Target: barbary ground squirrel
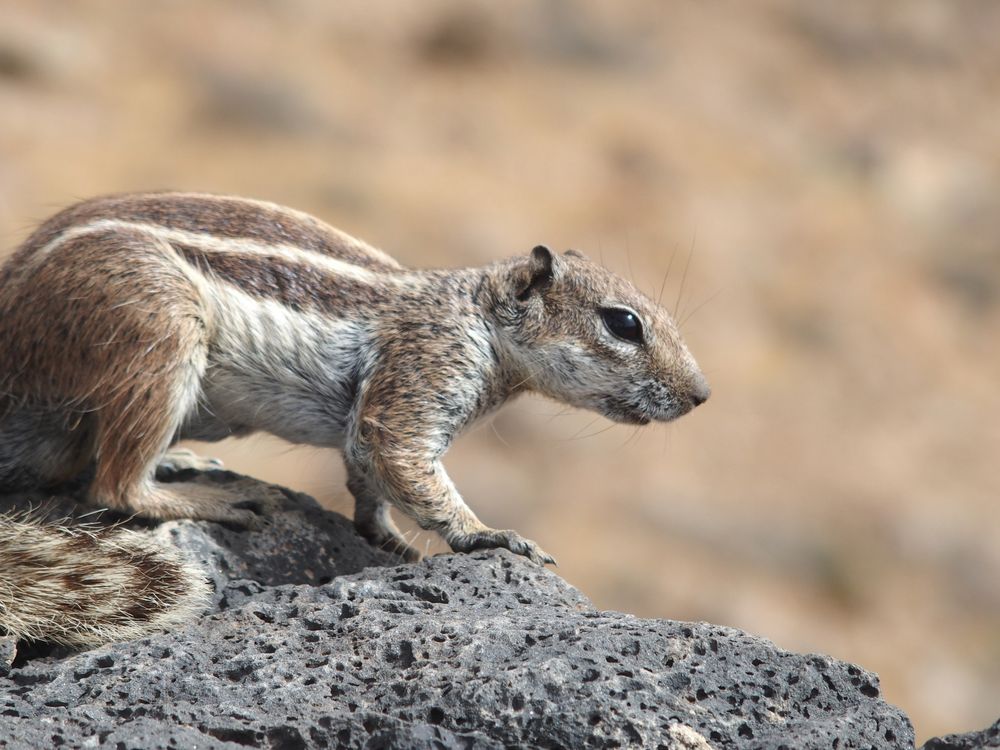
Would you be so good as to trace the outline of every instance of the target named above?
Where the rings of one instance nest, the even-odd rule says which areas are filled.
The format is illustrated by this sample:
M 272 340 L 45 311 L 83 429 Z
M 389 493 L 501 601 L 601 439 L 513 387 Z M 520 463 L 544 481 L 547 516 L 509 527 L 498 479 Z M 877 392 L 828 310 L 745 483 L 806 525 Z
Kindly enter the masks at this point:
M 384 253 L 303 213 L 264 202 L 204 194 L 156 193 L 96 198 L 68 208 L 41 225 L 0 270 L 0 491 L 55 485 L 93 467 L 88 499 L 97 505 L 159 519 L 206 519 L 253 527 L 260 517 L 220 489 L 193 483 L 156 483 L 157 465 L 205 467 L 202 458 L 170 448 L 181 439 L 213 441 L 263 430 L 295 443 L 338 447 L 343 453 L 358 531 L 374 545 L 388 547 L 410 561 L 420 557 L 401 537 L 389 514 L 392 505 L 441 535 L 456 552 L 503 546 L 540 564 L 554 561 L 533 542 L 510 530 L 491 530 L 468 508 L 443 468 L 441 458 L 457 434 L 519 393 L 533 391 L 631 425 L 676 419 L 707 399 L 709 388 L 667 312 L 628 282 L 572 250 L 558 256 L 545 247 L 481 268 L 438 270 L 407 269 Z M 10 515 L 0 519 L 0 632 L 83 646 L 140 635 L 195 613 L 207 589 L 198 571 L 171 552 L 125 529 L 81 529 Z

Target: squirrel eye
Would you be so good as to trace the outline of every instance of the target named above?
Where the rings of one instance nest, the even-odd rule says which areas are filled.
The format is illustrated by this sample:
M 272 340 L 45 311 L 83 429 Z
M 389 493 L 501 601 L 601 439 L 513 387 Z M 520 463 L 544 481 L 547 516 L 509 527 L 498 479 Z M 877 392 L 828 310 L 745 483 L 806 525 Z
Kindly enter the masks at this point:
M 642 343 L 642 326 L 636 314 L 628 310 L 615 308 L 601 310 L 601 314 L 604 324 L 612 334 L 626 341 L 637 343 Z

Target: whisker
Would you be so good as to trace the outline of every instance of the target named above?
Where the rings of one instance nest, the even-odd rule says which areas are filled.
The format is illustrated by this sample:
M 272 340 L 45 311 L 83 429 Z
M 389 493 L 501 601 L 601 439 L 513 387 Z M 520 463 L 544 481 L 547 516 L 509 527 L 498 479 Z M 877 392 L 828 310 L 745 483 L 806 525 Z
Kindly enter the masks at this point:
M 674 424 L 666 424 L 664 432 L 665 436 L 664 451 L 665 453 L 671 449 L 675 435 Z
M 682 276 L 682 278 L 674 308 L 673 317 L 676 319 L 679 307 L 683 294 L 689 269 L 691 264 L 695 247 L 696 235 L 693 234 L 690 248 L 684 270 Z
M 635 284 L 635 277 L 631 260 L 630 245 L 630 239 L 628 230 L 626 228 L 625 233 L 625 239 L 627 263 L 631 280 L 634 286 Z
M 682 320 L 677 323 L 678 329 L 686 323 L 692 319 L 697 312 L 716 298 L 724 291 L 724 288 L 719 288 L 705 300 L 699 304 L 692 310 L 684 316 Z
M 600 414 L 592 419 L 569 438 L 570 440 L 574 439 L 583 432 L 590 428 L 594 423 L 600 419 Z
M 639 434 L 642 425 L 636 425 L 633 429 L 629 435 L 623 443 L 619 445 L 616 450 L 620 451 L 625 449 Z
M 591 433 L 584 435 L 577 435 L 573 437 L 568 439 L 568 441 L 573 441 L 586 439 L 590 438 L 595 437 L 619 425 L 616 424 L 612 422 L 612 423 L 605 427 L 601 429 Z
M 574 412 L 570 407 L 566 407 L 550 415 L 546 423 L 548 423 L 559 417 L 566 416 Z
M 658 296 L 656 302 L 658 306 L 661 304 L 664 291 L 677 251 L 678 245 L 675 243 L 669 259 L 667 268 L 663 278 Z
M 500 434 L 495 425 L 495 418 L 489 420 L 489 425 L 492 431 L 499 440 L 503 446 L 512 451 L 512 447 L 504 437 Z

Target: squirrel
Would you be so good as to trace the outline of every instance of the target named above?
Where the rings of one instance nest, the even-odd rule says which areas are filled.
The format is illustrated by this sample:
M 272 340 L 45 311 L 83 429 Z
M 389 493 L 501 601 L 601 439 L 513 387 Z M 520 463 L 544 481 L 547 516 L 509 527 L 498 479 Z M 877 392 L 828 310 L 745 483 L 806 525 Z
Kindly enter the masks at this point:
M 520 393 L 533 391 L 619 422 L 639 425 L 678 418 L 709 398 L 710 388 L 667 311 L 630 283 L 571 249 L 560 255 L 539 244 L 527 254 L 477 268 L 419 271 L 303 212 L 260 201 L 195 193 L 145 193 L 94 198 L 69 207 L 39 226 L 0 270 L 0 492 L 56 485 L 94 467 L 86 499 L 92 504 L 156 519 L 205 519 L 254 528 L 261 517 L 218 488 L 185 482 L 158 483 L 156 467 L 211 468 L 214 463 L 173 447 L 180 440 L 214 441 L 264 430 L 291 442 L 341 449 L 355 506 L 354 526 L 368 541 L 412 561 L 421 557 L 404 539 L 389 514 L 394 506 L 428 530 L 438 531 L 455 552 L 502 547 L 542 565 L 556 560 L 515 531 L 488 528 L 466 505 L 440 461 L 457 434 Z M 196 570 L 123 529 L 86 531 L 26 518 L 0 517 L 0 632 L 76 645 L 128 638 L 194 612 L 205 591 Z M 145 581 L 145 604 L 124 605 L 102 591 L 114 578 Z M 39 568 L 48 568 L 50 585 L 28 593 Z M 92 626 L 117 611 L 117 627 Z

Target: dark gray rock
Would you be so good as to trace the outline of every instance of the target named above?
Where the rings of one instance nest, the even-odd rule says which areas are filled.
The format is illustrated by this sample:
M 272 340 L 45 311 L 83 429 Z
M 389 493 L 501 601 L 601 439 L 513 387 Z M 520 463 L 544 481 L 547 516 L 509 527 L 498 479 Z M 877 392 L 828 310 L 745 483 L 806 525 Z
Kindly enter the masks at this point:
M 224 482 L 248 500 L 277 499 L 280 506 L 265 531 L 245 532 L 201 522 L 168 522 L 149 532 L 173 541 L 204 562 L 217 589 L 213 611 L 182 630 L 80 653 L 23 648 L 8 675 L 0 674 L 0 747 L 241 748 L 355 747 L 360 748 L 659 747 L 667 750 L 721 748 L 909 748 L 914 743 L 911 725 L 902 712 L 882 701 L 876 675 L 824 656 L 791 654 L 762 639 L 720 626 L 646 619 L 594 609 L 589 600 L 556 575 L 503 551 L 439 556 L 414 565 L 397 565 L 390 555 L 370 548 L 341 516 L 320 510 L 311 499 L 220 471 L 198 480 Z M 65 499 L 54 512 L 73 510 Z
M 17 646 L 15 637 L 0 634 L 0 675 L 7 674 L 15 659 Z
M 990 727 L 981 731 L 961 734 L 952 734 L 930 740 L 922 746 L 921 750 L 984 750 L 996 748 L 1000 748 L 1000 719 Z

